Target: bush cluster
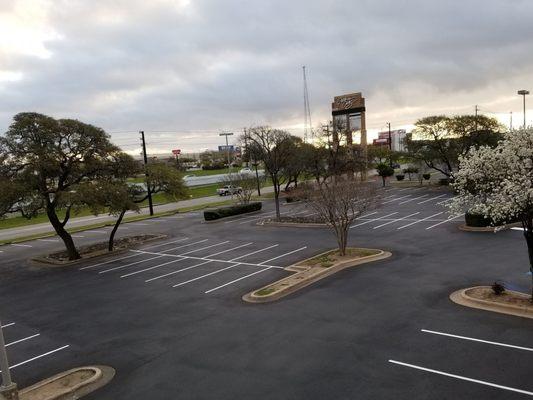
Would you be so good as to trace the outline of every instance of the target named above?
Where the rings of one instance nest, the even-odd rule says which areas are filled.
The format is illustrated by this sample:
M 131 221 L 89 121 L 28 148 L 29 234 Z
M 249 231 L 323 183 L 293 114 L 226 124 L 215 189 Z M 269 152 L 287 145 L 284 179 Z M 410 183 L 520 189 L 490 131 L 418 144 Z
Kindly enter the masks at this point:
M 498 226 L 503 225 L 506 223 L 512 223 L 520 221 L 518 218 L 514 218 L 510 221 L 505 221 L 495 220 L 491 218 L 488 218 L 481 214 L 468 211 L 465 215 L 465 221 L 467 226 L 474 227 L 479 227 Z
M 222 218 L 261 210 L 262 206 L 262 202 L 253 202 L 247 204 L 228 206 L 230 207 L 222 207 L 214 209 L 204 211 L 204 220 L 209 221 L 216 220 Z

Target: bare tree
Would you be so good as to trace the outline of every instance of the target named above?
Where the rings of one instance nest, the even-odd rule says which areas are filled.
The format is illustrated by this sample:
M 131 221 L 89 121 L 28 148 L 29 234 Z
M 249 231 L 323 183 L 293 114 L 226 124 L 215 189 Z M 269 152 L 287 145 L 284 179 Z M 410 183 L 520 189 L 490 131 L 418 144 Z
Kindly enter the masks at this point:
M 271 179 L 273 184 L 276 209 L 276 218 L 280 219 L 279 197 L 282 184 L 287 181 L 287 177 L 284 171 L 294 157 L 297 150 L 296 144 L 300 139 L 289 134 L 288 132 L 267 127 L 257 127 L 248 129 L 245 138 L 248 144 L 248 150 L 252 158 L 263 162 L 266 172 Z
M 345 256 L 349 230 L 352 223 L 368 210 L 375 208 L 379 205 L 379 199 L 376 193 L 376 189 L 373 184 L 364 182 L 358 182 L 346 177 L 335 177 L 323 181 L 319 183 L 305 185 L 303 189 L 305 202 L 316 212 L 318 217 L 327 223 L 332 229 L 337 239 L 340 255 Z
M 234 173 L 225 176 L 221 182 L 224 185 L 238 187 L 240 190 L 234 193 L 234 195 L 237 199 L 240 204 L 246 204 L 250 203 L 252 197 L 258 186 L 262 184 L 262 180 L 257 181 L 256 176 L 249 173 Z

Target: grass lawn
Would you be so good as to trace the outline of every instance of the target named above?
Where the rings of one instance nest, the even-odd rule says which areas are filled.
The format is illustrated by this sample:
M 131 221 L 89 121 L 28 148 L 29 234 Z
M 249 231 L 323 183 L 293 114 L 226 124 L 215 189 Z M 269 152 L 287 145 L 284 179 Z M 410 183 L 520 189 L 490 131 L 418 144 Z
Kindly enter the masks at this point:
M 193 199 L 217 195 L 216 189 L 220 187 L 220 184 L 216 183 L 214 184 L 190 187 L 188 192 L 190 197 L 183 199 L 175 199 L 160 193 L 152 196 L 154 206 L 155 205 L 161 205 L 182 200 Z M 45 214 L 41 214 L 36 217 L 31 219 L 27 219 L 21 216 L 8 218 L 4 219 L 0 219 L 0 229 L 6 229 L 20 227 L 47 222 L 49 222 L 48 218 Z M 73 218 L 93 215 L 88 209 L 83 209 L 79 212 L 70 216 Z M 58 213 L 59 218 L 63 220 L 65 213 L 61 209 Z M 148 199 L 139 205 L 142 207 L 148 207 Z M 268 180 L 267 185 L 271 185 L 270 180 Z

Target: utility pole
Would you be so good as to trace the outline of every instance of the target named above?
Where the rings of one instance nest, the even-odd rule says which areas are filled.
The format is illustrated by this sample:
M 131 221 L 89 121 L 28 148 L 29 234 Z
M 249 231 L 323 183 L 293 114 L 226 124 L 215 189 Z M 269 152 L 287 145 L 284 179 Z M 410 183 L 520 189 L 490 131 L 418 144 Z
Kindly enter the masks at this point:
M 244 136 L 244 153 L 242 153 L 242 154 L 246 154 L 247 158 L 246 167 L 248 167 L 249 169 L 250 163 L 250 156 L 248 152 L 248 141 L 247 132 L 246 128 L 243 128 Z M 241 159 L 242 159 L 242 155 L 241 155 Z
M 391 124 L 392 123 L 388 122 L 388 133 L 389 145 L 389 149 L 391 153 L 389 156 L 389 163 L 392 168 L 392 139 L 391 128 Z
M 142 144 L 143 153 L 143 157 L 145 170 L 146 184 L 149 204 L 149 208 L 150 216 L 154 215 L 152 196 L 151 190 L 149 182 L 149 176 L 147 168 L 148 161 L 146 147 L 145 136 L 144 131 L 140 131 Z
M 2 326 L 0 320 L 0 366 L 2 378 L 2 384 L 0 387 L 0 399 L 13 400 L 18 400 L 18 395 L 17 386 L 13 381 L 12 383 L 8 360 L 6 352 L 5 340 L 4 339 Z
M 230 155 L 228 139 L 228 136 L 232 136 L 234 134 L 232 133 L 220 133 L 219 136 L 225 136 L 226 142 L 227 161 L 228 163 L 228 175 L 232 174 L 231 173 Z
M 304 65 L 302 68 L 303 72 L 304 98 L 304 142 L 308 142 L 309 137 L 307 136 L 310 135 L 311 139 L 312 141 L 314 137 L 311 118 L 311 114 L 309 100 L 309 96 L 307 84 L 306 68 Z
M 527 128 L 526 127 L 526 106 L 525 99 L 526 95 L 528 95 L 531 93 L 527 90 L 520 90 L 516 93 L 523 96 L 523 129 Z
M 477 132 L 478 120 L 478 114 L 479 108 L 477 104 L 475 106 L 475 132 Z

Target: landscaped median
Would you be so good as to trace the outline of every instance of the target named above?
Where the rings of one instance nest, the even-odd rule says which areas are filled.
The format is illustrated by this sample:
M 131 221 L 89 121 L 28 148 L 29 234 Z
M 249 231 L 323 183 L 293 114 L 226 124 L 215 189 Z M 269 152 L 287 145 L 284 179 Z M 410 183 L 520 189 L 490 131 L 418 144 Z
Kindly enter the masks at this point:
M 450 295 L 450 299 L 456 303 L 468 307 L 506 314 L 528 318 L 533 318 L 533 304 L 531 301 L 531 296 L 523 293 L 507 290 L 497 295 L 490 286 L 477 286 L 455 291 Z
M 106 366 L 89 366 L 77 368 L 58 374 L 19 391 L 18 395 L 20 400 L 48 400 L 71 399 L 78 399 L 105 385 L 114 377 L 115 373 L 113 368 Z
M 123 237 L 115 240 L 114 243 L 114 249 L 111 251 L 108 250 L 108 242 L 100 242 L 93 244 L 79 247 L 78 250 L 81 258 L 73 260 L 70 260 L 66 251 L 62 251 L 56 252 L 42 256 L 33 258 L 32 261 L 41 264 L 52 266 L 66 266 L 76 264 L 97 257 L 104 257 L 125 251 L 135 246 L 146 243 L 166 238 L 168 235 L 156 234 L 146 234 L 142 235 L 135 235 Z
M 243 296 L 243 300 L 252 303 L 261 303 L 274 301 L 293 293 L 313 283 L 329 276 L 344 269 L 387 258 L 393 255 L 389 252 L 378 249 L 356 248 L 346 248 L 346 256 L 340 256 L 338 250 L 331 250 L 287 267 L 284 269 L 294 273 L 289 276 L 255 290 Z

